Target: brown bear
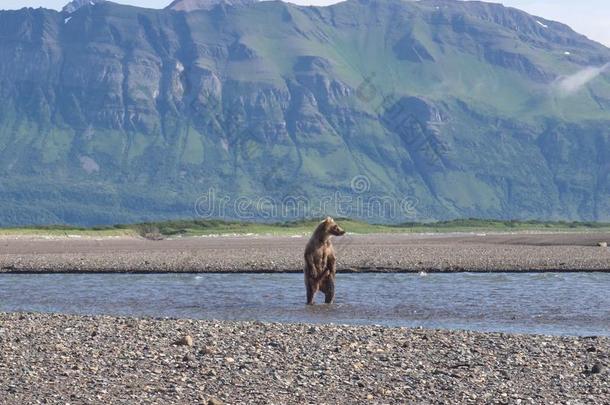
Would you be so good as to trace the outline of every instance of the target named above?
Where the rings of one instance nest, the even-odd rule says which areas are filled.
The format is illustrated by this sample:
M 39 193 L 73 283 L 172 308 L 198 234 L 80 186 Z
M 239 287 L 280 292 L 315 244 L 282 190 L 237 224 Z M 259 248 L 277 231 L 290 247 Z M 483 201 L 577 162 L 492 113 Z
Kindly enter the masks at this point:
M 337 225 L 331 217 L 328 217 L 318 225 L 306 247 L 304 256 L 305 260 L 305 265 L 304 272 L 308 306 L 314 304 L 314 296 L 317 291 L 322 291 L 325 295 L 325 303 L 329 304 L 333 302 L 335 293 L 336 261 L 335 253 L 330 238 L 333 236 L 341 236 L 345 234 L 345 231 Z

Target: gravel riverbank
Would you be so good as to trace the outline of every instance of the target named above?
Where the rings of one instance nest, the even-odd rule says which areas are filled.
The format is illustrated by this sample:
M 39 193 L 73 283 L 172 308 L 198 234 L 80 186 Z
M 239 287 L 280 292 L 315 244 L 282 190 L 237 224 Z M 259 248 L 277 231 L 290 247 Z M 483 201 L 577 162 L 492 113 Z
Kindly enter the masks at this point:
M 109 238 L 105 239 L 65 238 L 46 240 L 27 238 L 0 238 L 0 272 L 301 272 L 303 265 L 302 255 L 308 236 L 279 237 L 273 236 L 223 236 L 155 241 L 133 238 Z M 429 235 L 399 234 L 349 235 L 335 240 L 339 271 L 408 272 L 507 271 L 610 271 L 610 248 L 597 246 L 599 242 L 610 241 L 610 233 L 558 233 L 538 234 L 445 234 Z
M 242 404 L 369 403 L 390 404 L 419 403 L 423 404 L 470 403 L 543 404 L 563 403 L 582 404 L 606 404 L 610 402 L 609 364 L 610 338 L 575 338 L 373 327 L 268 324 L 247 322 L 222 322 L 91 317 L 36 314 L 0 314 L 0 396 L 2 404 L 71 403 L 149 403 L 170 404 L 219 403 Z

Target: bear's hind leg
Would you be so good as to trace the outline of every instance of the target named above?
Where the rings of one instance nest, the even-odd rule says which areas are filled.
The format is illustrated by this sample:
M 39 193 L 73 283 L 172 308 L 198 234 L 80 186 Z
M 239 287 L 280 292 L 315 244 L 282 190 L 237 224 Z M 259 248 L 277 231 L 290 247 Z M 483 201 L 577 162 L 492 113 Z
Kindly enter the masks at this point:
M 309 279 L 306 283 L 307 301 L 307 305 L 313 305 L 314 303 L 314 296 L 315 292 L 314 287 L 311 281 Z
M 325 295 L 325 303 L 327 304 L 331 304 L 334 302 L 335 294 L 335 283 L 333 278 L 329 277 L 324 281 L 322 285 L 321 290 Z

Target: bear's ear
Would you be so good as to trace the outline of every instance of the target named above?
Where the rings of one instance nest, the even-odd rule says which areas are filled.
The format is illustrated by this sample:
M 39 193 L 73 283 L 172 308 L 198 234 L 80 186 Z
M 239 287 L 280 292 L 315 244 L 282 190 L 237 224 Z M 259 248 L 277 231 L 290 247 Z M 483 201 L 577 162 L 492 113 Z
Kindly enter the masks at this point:
M 333 218 L 329 216 L 327 216 L 324 222 L 329 223 L 330 223 L 334 222 Z

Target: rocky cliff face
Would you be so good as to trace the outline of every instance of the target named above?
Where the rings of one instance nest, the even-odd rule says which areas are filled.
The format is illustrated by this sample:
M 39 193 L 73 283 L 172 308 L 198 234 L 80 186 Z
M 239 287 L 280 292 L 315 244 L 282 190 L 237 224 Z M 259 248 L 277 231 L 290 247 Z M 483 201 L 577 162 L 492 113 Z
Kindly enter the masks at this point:
M 610 61 L 610 51 L 563 25 L 498 5 L 440 0 L 413 2 L 352 0 L 329 7 L 302 7 L 276 2 L 214 7 L 190 12 L 142 9 L 107 2 L 83 5 L 69 14 L 40 9 L 0 12 L 0 205 L 0 224 L 61 222 L 91 224 L 193 216 L 199 214 L 288 219 L 294 212 L 268 211 L 265 207 L 292 197 L 309 202 L 298 214 L 338 213 L 378 221 L 394 221 L 474 217 L 610 220 L 610 77 L 600 66 Z M 241 213 L 234 204 L 240 196 L 256 203 Z M 379 202 L 396 201 L 397 210 L 379 209 Z

